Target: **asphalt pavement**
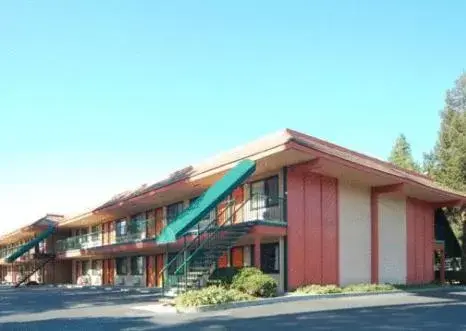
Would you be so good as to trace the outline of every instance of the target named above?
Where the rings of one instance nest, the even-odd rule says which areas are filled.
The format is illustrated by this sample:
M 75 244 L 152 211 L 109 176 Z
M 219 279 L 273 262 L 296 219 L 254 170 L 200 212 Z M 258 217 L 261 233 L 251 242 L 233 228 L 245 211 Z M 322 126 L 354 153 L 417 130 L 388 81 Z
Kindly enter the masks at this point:
M 194 314 L 159 313 L 140 309 L 157 302 L 160 294 L 142 292 L 135 290 L 105 289 L 23 289 L 0 288 L 0 330 L 52 331 L 57 330 L 188 330 L 285 330 L 291 328 L 295 330 L 369 330 L 377 329 L 392 330 L 466 330 L 466 292 L 460 289 L 448 291 L 435 291 L 419 293 L 381 295 L 282 303 Z

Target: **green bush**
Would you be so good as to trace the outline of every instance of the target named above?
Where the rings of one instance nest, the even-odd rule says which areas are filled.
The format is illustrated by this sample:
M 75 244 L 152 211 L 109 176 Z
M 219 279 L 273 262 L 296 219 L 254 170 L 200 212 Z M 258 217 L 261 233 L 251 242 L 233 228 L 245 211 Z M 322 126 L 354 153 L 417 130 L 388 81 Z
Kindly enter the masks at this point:
M 205 305 L 226 303 L 230 302 L 239 301 L 253 300 L 255 298 L 236 289 L 227 289 L 223 287 L 217 286 L 211 286 L 198 290 L 188 291 L 176 297 L 175 302 L 176 306 L 189 307 L 195 307 Z
M 390 291 L 395 290 L 395 287 L 389 284 L 353 284 L 347 286 L 343 288 L 343 292 L 348 293 L 352 293 L 359 292 L 366 293 L 373 292 Z
M 296 294 L 311 294 L 320 295 L 324 294 L 345 293 L 367 293 L 374 292 L 391 291 L 396 289 L 396 287 L 392 285 L 388 284 L 366 284 L 353 284 L 346 286 L 342 288 L 335 285 L 318 285 L 314 284 L 301 287 L 296 290 Z
M 271 297 L 276 295 L 277 291 L 277 284 L 275 280 L 271 277 L 262 273 L 259 269 L 255 268 L 248 267 L 241 270 L 234 276 L 231 286 L 232 289 L 235 289 L 250 295 L 258 297 Z
M 233 281 L 233 278 L 239 273 L 241 269 L 234 267 L 228 267 L 226 268 L 218 268 L 213 272 L 209 278 L 209 284 L 213 284 L 218 285 L 225 286 L 227 287 L 231 285 Z
M 339 287 L 335 285 L 322 285 L 312 284 L 310 285 L 302 286 L 296 290 L 297 295 L 298 294 L 305 294 L 318 295 L 327 294 L 342 293 L 342 289 Z

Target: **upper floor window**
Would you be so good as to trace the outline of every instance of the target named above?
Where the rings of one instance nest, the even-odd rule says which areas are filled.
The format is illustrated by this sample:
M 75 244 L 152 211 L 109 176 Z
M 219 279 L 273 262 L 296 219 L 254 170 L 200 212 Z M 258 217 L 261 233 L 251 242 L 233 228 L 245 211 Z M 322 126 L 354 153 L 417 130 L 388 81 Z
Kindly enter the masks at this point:
M 126 219 L 122 219 L 115 222 L 116 235 L 117 237 L 126 235 L 127 233 L 127 223 Z
M 100 239 L 100 233 L 101 229 L 100 225 L 94 225 L 96 226 L 92 226 L 91 231 L 92 241 L 99 241 Z
M 279 201 L 278 202 L 279 192 L 279 187 L 278 176 L 274 176 L 262 180 L 251 183 L 251 190 L 252 208 L 254 209 L 268 207 L 272 207 L 278 205 Z
M 140 213 L 136 215 L 134 215 L 131 219 L 131 220 L 128 225 L 128 229 L 130 233 L 139 233 L 144 232 L 145 228 L 145 213 Z
M 176 219 L 178 216 L 183 210 L 184 208 L 183 203 L 182 201 L 167 206 L 166 210 L 167 216 L 167 223 L 169 223 Z

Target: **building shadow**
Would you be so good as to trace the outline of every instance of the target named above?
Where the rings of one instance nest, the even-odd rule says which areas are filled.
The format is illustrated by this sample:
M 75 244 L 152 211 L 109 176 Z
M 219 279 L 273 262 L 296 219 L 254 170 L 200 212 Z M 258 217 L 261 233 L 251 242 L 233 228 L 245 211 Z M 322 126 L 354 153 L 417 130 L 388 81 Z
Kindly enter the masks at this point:
M 94 318 L 62 318 L 52 319 L 21 322 L 22 321 L 14 322 L 0 323 L 0 331 L 59 331 L 63 330 L 70 331 L 84 331 L 131 330 L 153 330 L 158 325 L 154 322 L 146 317 L 133 317 L 129 318 L 123 317 L 116 318 L 104 317 Z
M 156 292 L 142 291 L 135 289 L 102 288 L 86 289 L 68 289 L 46 288 L 21 288 L 17 289 L 9 288 L 0 288 L 0 317 L 18 314 L 27 314 L 38 313 L 57 310 L 77 308 L 96 307 L 120 305 L 148 303 L 153 303 L 158 301 L 160 294 Z
M 367 307 L 355 309 L 343 309 L 318 312 L 292 313 L 283 314 L 278 311 L 267 316 L 249 318 L 240 316 L 230 317 L 207 317 L 175 326 L 158 327 L 159 330 L 252 330 L 316 330 L 373 330 L 377 329 L 390 330 L 464 330 L 466 326 L 466 320 L 462 317 L 465 307 L 462 303 L 437 303 L 429 305 L 405 305 L 386 307 Z

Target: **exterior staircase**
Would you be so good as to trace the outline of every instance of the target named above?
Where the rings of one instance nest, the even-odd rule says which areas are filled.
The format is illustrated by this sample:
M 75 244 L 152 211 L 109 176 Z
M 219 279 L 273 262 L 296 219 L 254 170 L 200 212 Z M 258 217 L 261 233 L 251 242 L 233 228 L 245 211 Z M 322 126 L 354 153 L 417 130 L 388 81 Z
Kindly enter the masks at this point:
M 36 272 L 42 268 L 48 263 L 54 260 L 56 255 L 52 254 L 37 254 L 36 258 L 38 259 L 38 263 L 34 266 L 32 270 L 31 270 L 18 281 L 14 284 L 14 288 L 18 288 L 19 286 L 25 282 Z
M 163 279 L 163 294 L 169 296 L 175 296 L 190 289 L 195 289 L 205 286 L 209 277 L 216 268 L 218 259 L 227 252 L 245 235 L 249 232 L 252 224 L 247 222 L 241 223 L 232 223 L 236 215 L 242 211 L 249 200 L 247 200 L 237 206 L 234 201 L 227 202 L 227 207 L 203 229 L 199 231 L 195 237 L 190 240 L 189 244 L 185 244 L 184 248 L 173 258 L 168 263 L 161 271 Z M 173 273 L 167 276 L 168 270 L 174 269 Z M 226 221 L 219 225 L 219 220 L 224 220 L 226 217 Z M 183 261 L 178 266 L 177 261 Z M 225 213 L 230 216 L 225 217 Z

